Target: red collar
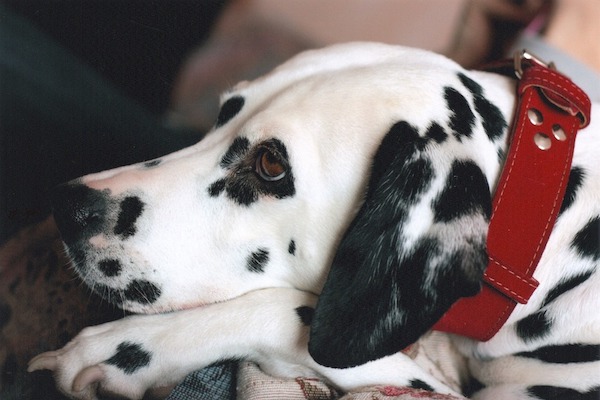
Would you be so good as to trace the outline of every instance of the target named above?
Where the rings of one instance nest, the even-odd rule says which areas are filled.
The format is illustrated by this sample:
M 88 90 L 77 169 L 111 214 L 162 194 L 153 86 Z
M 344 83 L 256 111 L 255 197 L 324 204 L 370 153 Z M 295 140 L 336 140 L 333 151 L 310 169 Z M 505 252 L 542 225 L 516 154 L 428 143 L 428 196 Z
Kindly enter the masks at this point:
M 507 320 L 517 303 L 526 304 L 538 286 L 533 275 L 551 232 L 563 199 L 569 174 L 577 130 L 589 125 L 591 104 L 586 94 L 569 79 L 527 52 L 515 55 L 513 70 L 519 79 L 517 90 L 518 102 L 506 161 L 495 192 L 487 242 L 489 263 L 484 275 L 484 286 L 478 295 L 458 300 L 435 326 L 435 330 L 450 332 L 482 341 L 486 341 L 493 337 Z

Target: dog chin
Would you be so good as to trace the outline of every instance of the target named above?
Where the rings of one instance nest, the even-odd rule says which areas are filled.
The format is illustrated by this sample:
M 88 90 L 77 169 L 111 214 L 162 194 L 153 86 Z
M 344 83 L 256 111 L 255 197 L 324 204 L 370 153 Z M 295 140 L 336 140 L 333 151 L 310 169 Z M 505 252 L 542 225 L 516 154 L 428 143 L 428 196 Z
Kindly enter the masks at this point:
M 137 314 L 160 314 L 203 308 L 211 305 L 228 301 L 229 299 L 223 300 L 209 302 L 193 302 L 182 304 L 148 305 L 141 305 L 133 302 L 129 302 L 122 304 L 116 304 L 121 308 L 126 311 Z

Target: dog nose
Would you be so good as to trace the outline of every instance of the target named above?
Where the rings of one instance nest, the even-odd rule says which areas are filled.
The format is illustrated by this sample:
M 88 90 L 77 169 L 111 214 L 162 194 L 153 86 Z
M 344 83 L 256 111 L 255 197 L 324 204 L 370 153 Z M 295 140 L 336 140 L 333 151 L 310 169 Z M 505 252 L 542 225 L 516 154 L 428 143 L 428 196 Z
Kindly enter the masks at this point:
M 51 199 L 54 217 L 59 230 L 65 243 L 69 244 L 80 240 L 89 238 L 100 232 L 104 224 L 107 207 L 107 197 L 105 193 L 88 187 L 79 183 L 66 183 L 54 188 Z

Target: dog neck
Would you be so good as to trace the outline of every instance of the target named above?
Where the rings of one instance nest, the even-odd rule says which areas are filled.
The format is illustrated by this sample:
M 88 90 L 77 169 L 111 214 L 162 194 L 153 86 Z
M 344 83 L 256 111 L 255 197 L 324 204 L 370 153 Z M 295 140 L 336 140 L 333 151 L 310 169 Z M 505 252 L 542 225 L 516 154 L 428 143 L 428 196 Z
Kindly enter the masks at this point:
M 459 299 L 434 327 L 435 330 L 457 334 L 481 341 L 488 341 L 499 331 L 517 304 L 526 304 L 539 285 L 533 275 L 557 217 L 565 192 L 572 159 L 577 131 L 589 124 L 591 104 L 586 94 L 570 80 L 528 53 L 523 53 L 515 57 L 514 71 L 519 79 L 517 87 L 518 102 L 511 132 L 509 150 L 495 193 L 487 242 L 490 261 L 484 275 L 484 284 L 481 292 L 473 297 Z M 523 202 L 525 192 L 528 198 Z

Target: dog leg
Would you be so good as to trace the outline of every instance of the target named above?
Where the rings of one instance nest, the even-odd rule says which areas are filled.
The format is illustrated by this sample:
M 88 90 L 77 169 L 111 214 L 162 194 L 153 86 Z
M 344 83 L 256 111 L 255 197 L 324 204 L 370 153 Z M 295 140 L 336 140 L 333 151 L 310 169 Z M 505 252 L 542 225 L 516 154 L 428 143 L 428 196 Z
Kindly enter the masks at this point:
M 189 373 L 219 361 L 229 359 L 245 359 L 256 362 L 267 373 L 282 377 L 321 377 L 343 391 L 362 386 L 380 384 L 405 386 L 415 382 L 424 382 L 430 387 L 445 394 L 453 391 L 435 381 L 403 353 L 348 369 L 335 369 L 322 367 L 314 362 L 307 351 L 310 318 L 317 298 L 312 294 L 292 289 L 264 289 L 224 302 L 193 309 L 163 314 L 133 316 L 85 329 L 62 349 L 41 354 L 30 362 L 29 371 L 48 369 L 53 371 L 59 389 L 74 399 L 96 399 L 99 393 L 115 394 L 129 398 L 141 398 L 148 389 L 166 386 L 179 382 Z

